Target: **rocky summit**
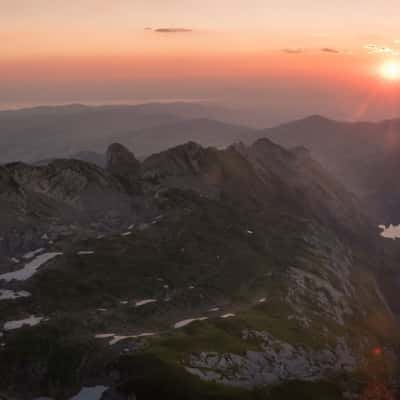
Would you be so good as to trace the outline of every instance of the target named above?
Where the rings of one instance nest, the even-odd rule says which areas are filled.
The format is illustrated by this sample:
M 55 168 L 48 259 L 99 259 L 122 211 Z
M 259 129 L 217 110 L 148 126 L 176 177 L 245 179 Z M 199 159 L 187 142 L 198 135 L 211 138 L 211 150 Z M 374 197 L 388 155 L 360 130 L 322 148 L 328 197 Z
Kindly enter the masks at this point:
M 140 163 L 130 151 L 120 144 L 116 143 L 110 145 L 107 151 L 106 156 L 107 161 L 106 168 L 113 176 L 120 180 L 128 193 L 134 194 L 140 191 L 140 171 L 141 167 Z
M 250 145 L 235 144 L 220 150 L 190 142 L 153 155 L 141 162 L 118 142 L 108 147 L 106 168 L 78 160 L 54 160 L 42 166 L 19 163 L 0 166 L 0 397 L 6 399 L 69 398 L 136 399 L 357 399 L 381 387 L 381 393 L 395 393 L 398 382 L 397 362 L 400 340 L 395 310 L 398 305 L 388 274 L 393 274 L 399 256 L 393 247 L 377 235 L 374 217 L 363 211 L 362 203 L 316 162 L 305 148 L 285 149 L 264 138 Z

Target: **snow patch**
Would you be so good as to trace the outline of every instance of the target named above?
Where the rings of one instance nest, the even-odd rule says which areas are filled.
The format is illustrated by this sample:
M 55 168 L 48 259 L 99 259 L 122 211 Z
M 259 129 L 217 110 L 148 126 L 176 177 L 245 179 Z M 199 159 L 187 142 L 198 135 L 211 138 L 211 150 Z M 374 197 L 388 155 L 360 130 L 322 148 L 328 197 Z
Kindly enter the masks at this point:
M 123 340 L 130 339 L 134 339 L 152 336 L 156 335 L 156 334 L 152 332 L 147 332 L 149 333 L 142 333 L 137 335 L 121 336 L 114 336 L 114 338 L 108 343 L 111 345 L 113 345 Z
M 139 307 L 144 305 L 156 302 L 158 301 L 155 299 L 145 299 L 143 300 L 138 301 L 135 303 L 135 307 Z
M 77 255 L 92 255 L 96 253 L 94 251 L 86 250 L 84 251 L 79 251 L 78 250 Z
M 208 317 L 201 317 L 197 318 L 187 319 L 175 323 L 173 327 L 176 329 L 181 328 L 188 325 L 193 322 L 198 321 L 203 321 L 208 319 Z
M 266 298 L 264 297 L 260 299 L 259 298 L 258 303 L 262 303 L 266 302 Z
M 23 255 L 22 257 L 25 259 L 29 259 L 33 258 L 37 255 L 45 251 L 45 249 L 44 248 L 40 248 L 35 250 L 34 250 Z
M 231 318 L 237 316 L 233 313 L 226 313 L 228 314 L 221 315 L 220 318 L 227 319 L 227 318 Z
M 6 331 L 18 329 L 24 326 L 25 325 L 32 327 L 39 324 L 45 318 L 41 317 L 36 317 L 32 315 L 28 318 L 20 320 L 10 321 L 9 321 L 4 324 L 3 329 Z
M 95 335 L 95 338 L 100 339 L 107 339 L 111 338 L 110 342 L 109 340 L 109 345 L 113 345 L 123 340 L 130 339 L 136 339 L 140 338 L 153 336 L 157 334 L 153 332 L 146 332 L 141 334 L 133 335 L 117 335 L 113 333 L 109 334 L 99 334 Z
M 11 300 L 24 297 L 29 297 L 31 294 L 29 292 L 25 291 L 17 291 L 17 292 L 10 290 L 4 290 L 0 289 L 0 301 L 3 300 Z
M 392 239 L 394 240 L 400 238 L 400 225 L 395 226 L 391 224 L 387 227 L 384 225 L 379 225 L 379 227 L 382 231 L 380 235 L 385 238 Z
M 99 339 L 103 339 L 110 338 L 115 336 L 116 335 L 112 333 L 110 334 L 97 334 L 96 333 L 95 338 Z
M 101 386 L 95 386 L 93 387 L 83 387 L 80 392 L 76 395 L 70 398 L 69 400 L 100 400 L 103 394 L 108 388 L 109 387 Z
M 64 254 L 59 252 L 53 252 L 51 253 L 45 253 L 38 256 L 28 263 L 22 269 L 0 275 L 0 280 L 5 280 L 3 281 L 9 282 L 15 279 L 16 280 L 23 281 L 28 279 L 32 277 L 42 265 L 46 263 L 52 259 L 58 256 Z

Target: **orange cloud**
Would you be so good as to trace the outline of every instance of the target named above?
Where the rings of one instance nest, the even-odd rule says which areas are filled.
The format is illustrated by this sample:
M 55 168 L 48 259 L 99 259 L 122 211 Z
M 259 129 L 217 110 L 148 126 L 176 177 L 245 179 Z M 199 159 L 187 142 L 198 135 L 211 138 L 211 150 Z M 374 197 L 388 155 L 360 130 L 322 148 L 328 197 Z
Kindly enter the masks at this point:
M 281 50 L 284 51 L 282 52 L 289 54 L 300 54 L 304 52 L 304 49 L 298 48 L 286 48 Z
M 336 49 L 330 48 L 324 47 L 326 48 L 322 48 L 321 51 L 327 53 L 331 53 L 336 54 L 340 53 L 340 51 Z
M 158 28 L 153 30 L 155 31 L 153 32 L 164 33 L 189 33 L 193 31 L 192 29 L 184 28 Z

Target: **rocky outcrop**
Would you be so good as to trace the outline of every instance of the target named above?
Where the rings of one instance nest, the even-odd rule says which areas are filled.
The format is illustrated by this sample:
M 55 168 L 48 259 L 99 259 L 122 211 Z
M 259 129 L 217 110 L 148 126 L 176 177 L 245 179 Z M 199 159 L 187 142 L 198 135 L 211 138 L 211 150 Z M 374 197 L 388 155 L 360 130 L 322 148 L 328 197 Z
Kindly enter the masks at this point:
M 222 187 L 223 179 L 223 173 L 222 166 L 219 159 L 219 153 L 216 149 L 210 148 L 205 148 L 194 142 L 189 142 L 171 149 L 151 156 L 143 162 L 143 179 L 152 185 L 167 188 L 176 188 L 195 191 L 206 197 L 217 198 Z
M 145 160 L 142 165 L 143 179 L 155 185 L 194 190 L 204 196 L 218 199 L 222 196 L 242 202 L 262 204 L 271 208 L 286 208 L 289 213 L 293 212 L 308 218 L 317 218 L 322 222 L 345 227 L 349 234 L 365 229 L 368 223 L 366 217 L 354 196 L 347 191 L 341 184 L 334 179 L 316 162 L 311 157 L 305 148 L 286 150 L 267 139 L 260 139 L 250 146 L 238 143 L 222 150 L 211 148 L 204 148 L 192 141 L 158 154 L 153 155 Z
M 140 179 L 141 177 L 141 167 L 140 163 L 130 151 L 122 145 L 118 143 L 111 144 L 107 150 L 106 157 L 107 161 L 106 168 L 110 173 L 113 176 L 118 179 L 130 194 L 136 194 L 140 193 L 141 185 Z
M 163 178 L 175 176 L 195 177 L 204 172 L 213 157 L 216 151 L 211 149 L 206 149 L 194 142 L 189 142 L 166 151 L 151 156 L 144 161 L 143 165 L 144 173 L 144 177 L 148 179 L 155 178 L 161 179 Z
M 244 330 L 243 335 L 243 341 L 255 340 L 261 343 L 262 351 L 248 351 L 243 355 L 228 353 L 221 354 L 204 352 L 191 356 L 186 371 L 198 376 L 203 380 L 210 381 L 232 386 L 251 388 L 275 384 L 291 380 L 315 381 L 323 378 L 334 372 L 352 372 L 356 367 L 358 361 L 342 337 L 338 338 L 336 345 L 329 348 L 318 350 L 312 350 L 299 346 L 295 346 L 275 338 L 267 332 Z
M 280 301 L 284 301 L 283 312 L 275 321 L 272 331 L 248 328 L 241 331 L 243 341 L 254 347 L 244 352 L 203 352 L 191 354 L 186 365 L 186 370 L 206 381 L 210 381 L 232 386 L 251 388 L 268 385 L 273 385 L 292 380 L 315 381 L 326 379 L 337 373 L 351 373 L 360 367 L 373 347 L 374 339 L 369 330 L 359 325 L 358 318 L 370 318 L 371 311 L 376 307 L 390 320 L 391 315 L 375 281 L 372 277 L 362 279 L 368 285 L 367 296 L 364 285 L 360 283 L 360 275 L 354 280 L 354 274 L 367 274 L 367 271 L 357 272 L 358 267 L 351 249 L 322 226 L 310 225 L 302 235 L 302 249 L 300 253 L 293 249 L 290 263 L 281 278 L 286 286 L 286 295 L 280 296 Z M 290 325 L 290 335 L 283 333 L 286 324 Z M 385 349 L 390 356 L 395 358 L 393 349 Z M 305 336 L 313 338 L 310 342 L 304 341 Z M 356 341 L 353 335 L 359 331 Z
M 119 181 L 104 170 L 94 165 L 76 160 L 56 160 L 45 166 L 34 166 L 22 163 L 9 164 L 0 168 L 0 238 L 0 255 L 11 255 L 42 246 L 47 242 L 41 238 L 45 235 L 48 237 L 47 241 L 54 239 L 64 232 L 77 232 L 87 230 L 92 223 L 111 225 L 118 224 L 133 212 L 131 198 Z
M 102 169 L 94 165 L 77 160 L 69 160 L 56 160 L 44 167 L 39 167 L 21 163 L 8 164 L 6 168 L 11 178 L 26 192 L 34 193 L 46 196 L 56 201 L 64 203 L 79 209 L 89 209 L 97 205 L 99 199 L 95 197 L 96 192 L 101 192 L 103 197 L 110 193 L 123 194 L 123 190 L 120 184 Z

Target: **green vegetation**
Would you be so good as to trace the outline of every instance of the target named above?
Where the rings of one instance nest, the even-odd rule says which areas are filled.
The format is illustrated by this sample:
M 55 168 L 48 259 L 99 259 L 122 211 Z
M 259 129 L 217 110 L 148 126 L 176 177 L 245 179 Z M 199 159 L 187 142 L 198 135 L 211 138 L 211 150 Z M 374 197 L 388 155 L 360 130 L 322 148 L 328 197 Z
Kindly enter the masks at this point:
M 190 355 L 203 352 L 231 353 L 243 355 L 250 350 L 261 351 L 260 339 L 242 339 L 245 330 L 267 332 L 278 340 L 310 350 L 320 350 L 335 346 L 340 336 L 357 350 L 360 337 L 368 337 L 371 344 L 379 344 L 380 338 L 390 344 L 398 343 L 398 338 L 387 334 L 388 315 L 372 288 L 374 282 L 369 274 L 352 271 L 351 281 L 356 289 L 357 303 L 350 299 L 350 306 L 355 309 L 358 303 L 368 310 L 368 321 L 363 321 L 363 313 L 346 318 L 344 327 L 337 324 L 318 301 L 318 294 L 324 294 L 329 308 L 334 302 L 329 290 L 316 287 L 312 279 L 304 278 L 305 293 L 296 294 L 296 304 L 291 304 L 287 299 L 290 282 L 290 268 L 294 267 L 325 279 L 336 291 L 343 288 L 339 276 L 326 268 L 327 263 L 341 263 L 344 259 L 343 245 L 332 231 L 313 221 L 273 210 L 256 202 L 244 205 L 223 199 L 212 201 L 187 192 L 172 189 L 160 199 L 163 215 L 157 223 L 123 238 L 119 233 L 100 240 L 92 239 L 65 244 L 65 255 L 48 265 L 21 288 L 31 291 L 32 297 L 11 302 L 0 302 L 0 314 L 3 321 L 14 319 L 18 315 L 38 314 L 50 320 L 35 328 L 26 328 L 5 334 L 6 347 L 0 351 L 0 374 L 7 386 L 17 391 L 18 382 L 25 382 L 33 394 L 64 397 L 77 390 L 87 379 L 101 377 L 116 369 L 118 378 L 111 383 L 126 394 L 135 393 L 138 398 L 205 399 L 311 399 L 333 400 L 341 398 L 338 385 L 327 382 L 291 382 L 272 388 L 252 391 L 204 382 L 184 370 Z M 142 332 L 158 332 L 159 336 L 141 339 L 145 346 L 136 346 L 127 341 L 110 347 L 107 340 L 93 339 L 97 333 L 134 334 Z M 195 322 L 182 329 L 172 329 L 176 321 L 201 316 L 210 317 L 207 321 Z M 158 302 L 135 308 L 134 301 L 154 297 Z M 94 255 L 77 256 L 77 250 L 93 249 Z M 220 319 L 220 314 L 234 311 L 236 318 Z M 219 313 L 208 313 L 209 308 L 217 306 L 221 309 Z M 357 257 L 358 268 L 363 258 Z M 257 303 L 262 296 L 267 302 Z M 121 304 L 121 300 L 129 300 L 129 304 Z

